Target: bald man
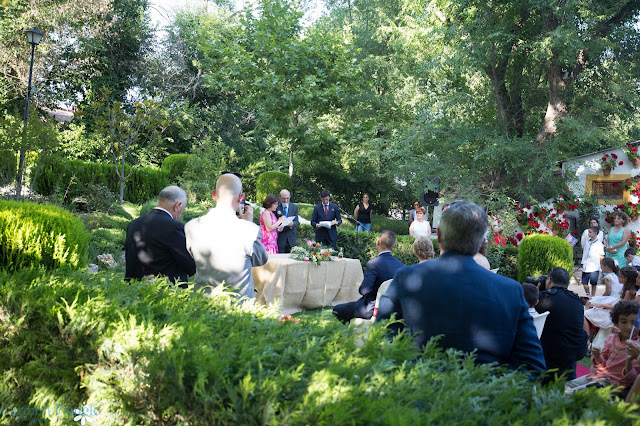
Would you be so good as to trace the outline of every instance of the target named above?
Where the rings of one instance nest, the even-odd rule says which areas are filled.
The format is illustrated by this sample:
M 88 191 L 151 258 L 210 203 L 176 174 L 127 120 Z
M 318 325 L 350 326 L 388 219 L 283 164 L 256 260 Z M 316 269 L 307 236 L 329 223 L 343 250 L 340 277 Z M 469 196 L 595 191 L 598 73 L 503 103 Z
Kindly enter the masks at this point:
M 211 194 L 217 205 L 205 215 L 190 221 L 185 225 L 186 247 L 196 261 L 195 290 L 205 286 L 217 287 L 224 282 L 227 287 L 243 296 L 255 298 L 255 291 L 250 267 L 264 265 L 268 259 L 266 250 L 260 239 L 260 227 L 252 222 L 253 212 L 251 206 L 246 205 L 245 213 L 237 217 L 236 212 L 245 196 L 242 192 L 242 184 L 239 178 L 232 174 L 224 174 L 216 181 L 216 188 Z M 207 289 L 205 293 L 210 294 L 211 289 Z
M 196 269 L 195 263 L 186 248 L 184 226 L 179 221 L 187 202 L 187 196 L 183 189 L 176 186 L 168 186 L 161 191 L 158 197 L 157 205 L 151 212 L 132 221 L 127 227 L 125 247 L 126 270 L 125 275 L 125 280 L 148 278 L 155 276 L 165 276 L 174 282 L 187 282 L 188 276 L 193 275 Z M 187 287 L 183 283 L 180 287 Z
M 275 214 L 277 218 L 284 216 L 285 217 L 294 217 L 293 222 L 283 227 L 278 229 L 278 234 L 277 241 L 279 253 L 291 253 L 291 248 L 297 246 L 297 228 L 299 227 L 298 210 L 298 206 L 295 204 L 290 202 L 290 192 L 284 188 L 280 193 L 280 201 L 277 207 Z

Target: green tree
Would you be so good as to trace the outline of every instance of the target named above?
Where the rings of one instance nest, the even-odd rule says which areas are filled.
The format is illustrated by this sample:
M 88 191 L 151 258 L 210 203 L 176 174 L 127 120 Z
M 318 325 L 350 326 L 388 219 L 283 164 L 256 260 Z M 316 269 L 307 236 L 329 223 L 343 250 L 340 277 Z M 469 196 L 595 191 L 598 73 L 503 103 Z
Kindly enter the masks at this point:
M 95 120 L 97 131 L 102 134 L 107 145 L 106 150 L 112 160 L 120 182 L 119 201 L 121 205 L 124 201 L 124 184 L 134 169 L 127 174 L 124 167 L 127 162 L 135 164 L 143 145 L 153 144 L 158 140 L 167 123 L 161 119 L 160 113 L 155 102 L 151 101 L 136 102 L 133 106 L 134 110 L 131 114 L 127 113 L 122 103 L 111 99 L 111 93 L 108 89 L 104 89 L 102 98 L 91 106 L 92 110 L 98 112 Z

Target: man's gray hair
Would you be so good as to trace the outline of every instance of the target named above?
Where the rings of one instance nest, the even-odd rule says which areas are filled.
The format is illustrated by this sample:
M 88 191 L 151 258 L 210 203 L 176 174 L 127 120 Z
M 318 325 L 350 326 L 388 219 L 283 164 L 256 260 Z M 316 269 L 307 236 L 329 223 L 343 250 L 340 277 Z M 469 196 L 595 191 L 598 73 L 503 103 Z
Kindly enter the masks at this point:
M 440 247 L 445 250 L 454 250 L 463 254 L 471 255 L 475 255 L 478 251 L 484 240 L 488 225 L 487 215 L 483 209 L 475 203 L 463 201 L 458 201 L 451 204 L 442 215 L 439 226 Z
M 161 190 L 158 196 L 158 202 L 165 201 L 177 202 L 180 201 L 185 205 L 187 201 L 187 195 L 184 190 L 177 186 L 168 186 Z

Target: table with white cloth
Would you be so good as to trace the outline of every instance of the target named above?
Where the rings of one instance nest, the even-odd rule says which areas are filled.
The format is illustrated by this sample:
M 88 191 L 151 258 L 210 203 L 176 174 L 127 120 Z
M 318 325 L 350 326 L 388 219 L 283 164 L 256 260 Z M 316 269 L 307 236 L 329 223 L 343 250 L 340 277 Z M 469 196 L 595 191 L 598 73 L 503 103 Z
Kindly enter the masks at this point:
M 317 265 L 312 262 L 293 260 L 289 254 L 269 254 L 269 260 L 265 265 L 251 268 L 255 287 L 257 291 L 256 299 L 259 304 L 268 305 L 278 302 L 282 303 L 281 314 L 286 315 L 309 309 L 316 309 L 325 306 L 334 306 L 341 303 L 356 301 L 359 297 L 358 289 L 363 279 L 363 272 L 359 260 L 346 258 L 340 259 L 334 257 L 332 261 L 322 261 Z

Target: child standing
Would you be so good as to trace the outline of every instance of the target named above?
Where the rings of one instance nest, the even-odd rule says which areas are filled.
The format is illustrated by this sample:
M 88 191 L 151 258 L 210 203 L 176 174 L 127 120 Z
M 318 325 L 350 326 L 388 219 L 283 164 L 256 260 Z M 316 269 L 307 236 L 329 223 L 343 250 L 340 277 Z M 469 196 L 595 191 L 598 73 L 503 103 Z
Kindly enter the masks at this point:
M 632 353 L 627 352 L 627 341 L 630 337 L 633 326 L 640 304 L 632 301 L 620 301 L 613 308 L 611 312 L 611 319 L 617 328 L 616 332 L 609 335 L 606 339 L 602 350 L 594 347 L 592 351 L 592 365 L 590 374 L 573 380 L 567 383 L 564 392 L 569 393 L 593 385 L 601 387 L 611 385 L 627 388 L 631 386 L 640 371 L 640 367 Z
M 587 297 L 591 297 L 595 296 L 599 276 L 601 269 L 601 262 L 605 255 L 603 242 L 598 239 L 599 229 L 597 226 L 593 226 L 587 229 L 588 240 L 583 244 L 582 271 L 582 284 Z M 589 284 L 591 284 L 591 292 L 589 292 Z

